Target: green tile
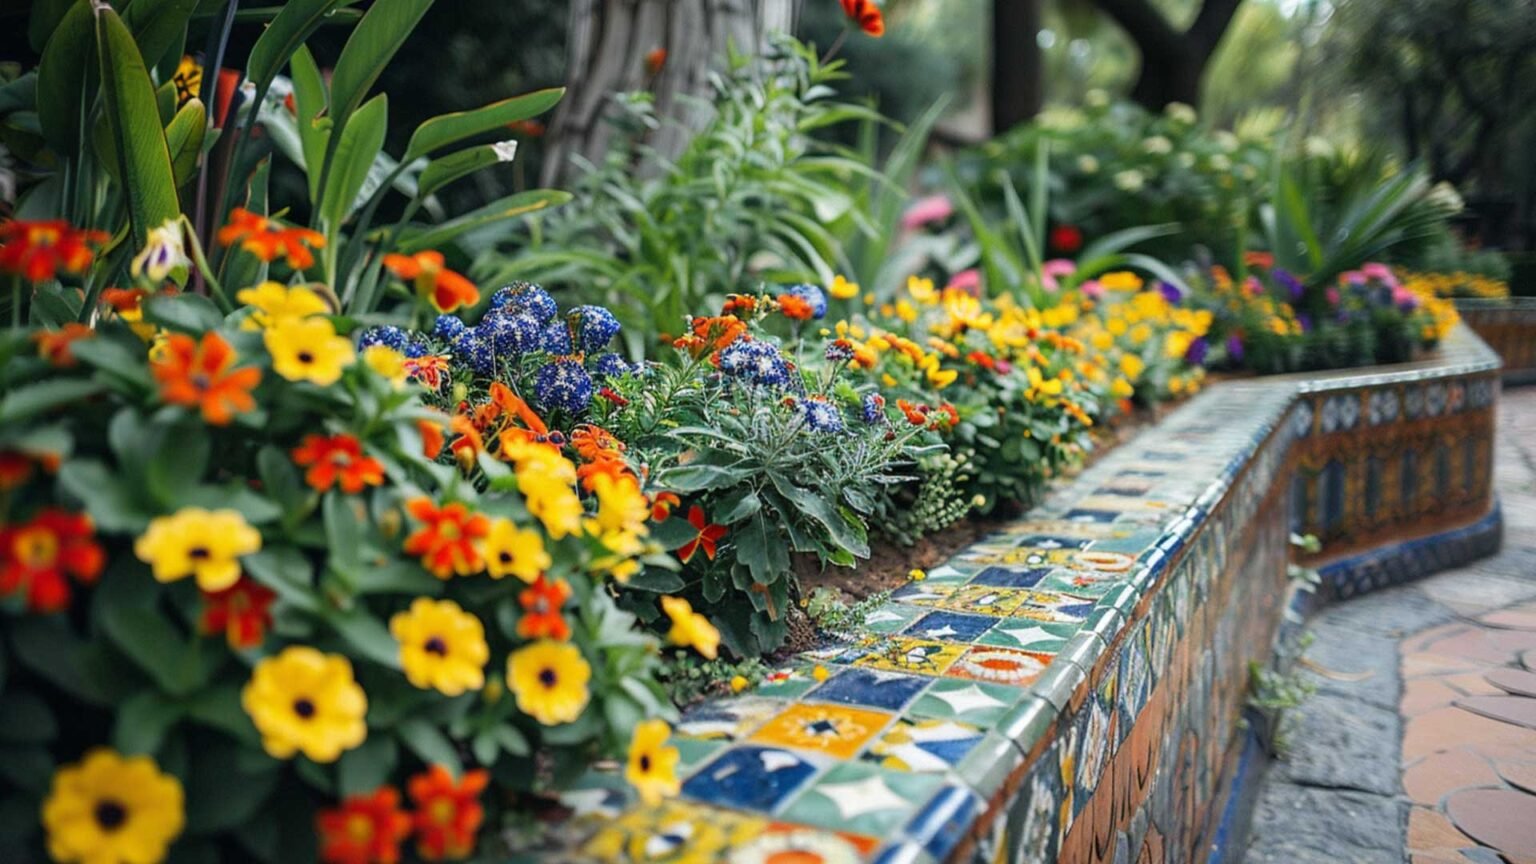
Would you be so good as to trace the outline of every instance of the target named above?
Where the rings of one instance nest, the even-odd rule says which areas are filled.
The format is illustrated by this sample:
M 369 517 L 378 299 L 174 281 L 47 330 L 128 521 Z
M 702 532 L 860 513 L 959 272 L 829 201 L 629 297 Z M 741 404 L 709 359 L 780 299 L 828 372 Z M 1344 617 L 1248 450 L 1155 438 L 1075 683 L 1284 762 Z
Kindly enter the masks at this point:
M 808 789 L 798 795 L 780 815 L 783 820 L 877 836 L 889 836 L 906 823 L 943 783 L 942 775 L 891 771 L 857 761 L 834 766 Z

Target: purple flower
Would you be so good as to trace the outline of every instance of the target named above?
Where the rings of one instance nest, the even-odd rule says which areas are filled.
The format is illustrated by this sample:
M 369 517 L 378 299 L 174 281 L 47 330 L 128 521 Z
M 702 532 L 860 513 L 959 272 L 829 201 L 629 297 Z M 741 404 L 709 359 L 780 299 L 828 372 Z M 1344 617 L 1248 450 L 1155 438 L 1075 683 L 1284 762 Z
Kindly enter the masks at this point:
M 1297 313 L 1297 319 L 1303 332 L 1310 332 L 1313 326 L 1313 322 L 1310 316 L 1306 313 Z
M 875 425 L 886 422 L 887 418 L 885 411 L 886 400 L 882 395 L 875 393 L 869 393 L 862 398 L 861 411 L 863 422 L 868 425 Z
M 1198 337 L 1189 344 L 1184 356 L 1184 360 L 1193 365 L 1202 365 L 1205 361 L 1208 350 L 1208 341 L 1203 337 Z
M 1305 288 L 1302 282 L 1283 268 L 1275 268 L 1272 272 L 1274 280 L 1286 290 L 1292 302 L 1298 301 L 1302 298 Z
M 805 400 L 800 403 L 802 407 L 807 425 L 811 430 L 829 434 L 844 431 L 844 424 L 842 416 L 835 406 L 819 398 L 814 397 Z
M 1226 349 L 1228 357 L 1234 362 L 1239 363 L 1243 360 L 1245 351 L 1243 343 L 1241 339 L 1237 334 L 1232 334 L 1226 341 Z
M 1178 304 L 1182 299 L 1182 292 L 1177 286 L 1165 281 L 1158 282 L 1158 290 L 1166 301 L 1171 304 Z

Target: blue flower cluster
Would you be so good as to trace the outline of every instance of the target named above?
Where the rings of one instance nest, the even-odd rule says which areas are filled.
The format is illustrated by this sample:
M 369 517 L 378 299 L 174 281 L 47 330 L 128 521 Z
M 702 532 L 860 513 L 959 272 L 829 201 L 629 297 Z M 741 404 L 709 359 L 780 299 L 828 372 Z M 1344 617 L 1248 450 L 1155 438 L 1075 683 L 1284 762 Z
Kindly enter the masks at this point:
M 813 431 L 829 434 L 842 432 L 845 428 L 843 418 L 838 409 L 829 402 L 819 398 L 809 398 L 799 403 L 802 408 L 807 426 Z
M 788 387 L 791 382 L 791 371 L 788 363 L 776 346 L 768 342 L 744 338 L 738 338 L 719 352 L 719 368 L 727 377 L 747 383 L 771 387 Z
M 413 338 L 398 326 L 380 326 L 368 329 L 359 337 L 358 348 L 365 349 L 374 345 L 382 345 L 400 352 L 408 357 L 420 357 L 427 353 L 428 347 L 423 341 Z
M 821 287 L 807 283 L 790 286 L 786 293 L 805 299 L 811 307 L 814 319 L 820 319 L 825 316 L 828 304 L 826 295 Z
M 861 407 L 862 418 L 864 423 L 871 426 L 884 423 L 888 420 L 885 413 L 886 399 L 878 393 L 869 393 L 863 397 Z
M 585 305 L 573 308 L 568 314 L 567 318 L 582 350 L 588 353 L 595 353 L 605 348 L 620 331 L 621 325 L 613 314 L 607 309 L 599 306 Z
M 558 358 L 539 369 L 535 376 L 534 391 L 539 405 L 546 410 L 563 410 L 573 414 L 580 414 L 588 408 L 593 396 L 594 386 L 592 377 L 580 363 L 571 358 Z

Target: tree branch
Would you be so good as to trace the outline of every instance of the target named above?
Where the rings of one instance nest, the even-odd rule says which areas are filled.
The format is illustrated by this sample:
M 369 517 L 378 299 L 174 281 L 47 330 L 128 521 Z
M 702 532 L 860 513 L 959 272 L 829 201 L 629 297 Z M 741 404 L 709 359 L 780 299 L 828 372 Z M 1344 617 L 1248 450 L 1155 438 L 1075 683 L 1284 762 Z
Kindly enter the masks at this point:
M 1186 38 L 1190 39 L 1207 53 L 1212 52 L 1229 25 L 1242 0 L 1206 0 L 1186 34 Z
M 1182 36 L 1148 0 L 1094 0 L 1097 6 L 1120 26 L 1133 41 L 1147 53 L 1149 47 L 1167 53 L 1178 51 Z M 1008 2 L 1008 0 L 994 0 L 994 2 Z

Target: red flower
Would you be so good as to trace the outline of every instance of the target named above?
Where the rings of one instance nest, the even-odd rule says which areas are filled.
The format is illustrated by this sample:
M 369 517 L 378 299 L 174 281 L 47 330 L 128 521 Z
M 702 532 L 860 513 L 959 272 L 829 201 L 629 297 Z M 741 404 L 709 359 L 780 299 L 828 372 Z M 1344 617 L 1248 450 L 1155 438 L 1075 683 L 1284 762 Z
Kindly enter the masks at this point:
M 240 580 L 228 588 L 214 592 L 202 592 L 204 604 L 200 622 L 201 631 L 208 636 L 223 632 L 231 648 L 241 649 L 259 646 L 272 623 L 270 607 L 276 596 L 275 592 L 243 575 Z
M 412 281 L 419 295 L 429 300 L 434 308 L 443 313 L 449 313 L 463 306 L 472 306 L 479 301 L 479 292 L 475 285 L 462 275 L 444 266 L 444 256 L 439 252 L 429 250 L 410 255 L 386 254 L 383 259 L 384 266 L 402 280 Z
M 39 355 L 55 367 L 66 368 L 74 366 L 76 361 L 72 353 L 71 346 L 75 341 L 92 338 L 96 333 L 90 326 L 76 322 L 71 322 L 63 325 L 60 330 L 45 330 L 34 333 L 31 338 L 37 343 Z
M 0 224 L 0 272 L 13 274 L 35 283 L 55 278 L 59 271 L 76 274 L 83 272 L 91 263 L 95 255 L 93 247 L 104 243 L 110 238 L 104 231 L 75 229 L 63 220 L 48 220 L 32 221 L 12 220 Z
M 1243 261 L 1245 266 L 1252 268 L 1269 268 L 1273 266 L 1274 262 L 1274 256 L 1272 253 L 1259 251 L 1248 251 L 1243 254 Z
M 649 75 L 654 76 L 660 73 L 664 67 L 668 56 L 668 51 L 664 48 L 658 47 L 647 53 L 645 59 L 645 67 Z
M 282 256 L 291 268 L 302 271 L 314 266 L 314 258 L 310 248 L 324 248 L 325 236 L 311 229 L 283 227 L 281 223 L 237 206 L 230 213 L 230 223 L 219 229 L 217 238 L 220 245 L 229 246 L 238 242 L 241 248 L 268 264 Z
M 678 557 L 685 563 L 689 562 L 695 553 L 702 548 L 707 558 L 713 562 L 716 556 L 718 541 L 727 535 L 727 527 L 708 523 L 703 507 L 696 504 L 691 507 L 687 519 L 697 532 L 696 536 L 677 550 Z
M 803 321 L 811 319 L 814 315 L 813 307 L 808 300 L 798 295 L 786 294 L 778 298 L 780 310 L 788 319 Z
M 103 551 L 93 538 L 93 526 L 88 516 L 46 507 L 36 514 L 31 521 L 17 526 L 0 525 L 0 595 L 8 595 L 25 590 L 29 609 L 35 612 L 53 612 L 63 609 L 69 602 L 70 592 L 66 573 L 85 585 L 93 583 L 99 575 L 105 560 Z
M 412 817 L 417 839 L 417 849 L 423 859 L 431 861 L 466 858 L 473 852 L 476 835 L 484 819 L 484 811 L 478 799 L 489 781 L 488 771 L 481 769 L 467 771 L 456 784 L 450 772 L 442 765 L 434 764 L 428 770 L 409 778 L 407 789 L 415 808 Z
M 571 592 L 568 584 L 562 578 L 551 582 L 541 573 L 533 584 L 519 593 L 519 600 L 524 612 L 517 625 L 518 636 L 529 639 L 548 638 L 563 642 L 570 638 L 570 628 L 561 611 Z
M 507 127 L 515 133 L 534 138 L 542 137 L 546 131 L 545 124 L 537 120 L 529 119 L 508 122 Z
M 329 436 L 310 434 L 305 437 L 299 446 L 290 452 L 296 465 L 308 468 L 305 475 L 306 482 L 317 491 L 324 492 L 339 484 L 345 494 L 357 494 L 367 486 L 381 485 L 383 481 L 383 465 L 376 459 L 363 455 L 361 444 L 354 436 L 342 434 Z
M 231 369 L 237 359 L 235 351 L 224 338 L 214 331 L 204 332 L 200 344 L 186 334 L 172 334 L 166 340 L 164 359 L 151 364 L 151 371 L 161 385 L 161 399 L 167 403 L 199 408 L 205 421 L 213 425 L 228 425 L 236 412 L 248 412 L 256 407 L 250 392 L 259 382 L 261 371 L 254 367 Z
M 680 504 L 680 498 L 677 494 L 670 492 L 661 492 L 656 494 L 652 500 L 652 521 L 661 522 L 669 517 L 673 508 Z
M 10 450 L 0 451 L 0 491 L 9 491 L 20 487 L 32 476 L 32 460 L 22 453 Z
M 842 7 L 846 16 L 864 32 L 870 36 L 878 38 L 884 34 L 885 28 L 882 12 L 872 0 L 841 0 Z
M 1056 226 L 1051 230 L 1049 240 L 1052 247 L 1059 252 L 1067 254 L 1075 253 L 1083 246 L 1083 232 L 1076 226 L 1063 224 Z
M 484 515 L 472 513 L 463 503 L 454 502 L 439 508 L 427 497 L 417 497 L 405 503 L 411 517 L 423 523 L 422 527 L 408 537 L 403 547 L 406 554 L 420 557 L 423 566 L 440 579 L 447 579 L 456 573 L 462 576 L 472 575 L 482 569 L 483 564 L 475 547 L 475 541 L 486 536 L 489 530 L 489 521 Z
M 918 426 L 926 425 L 928 419 L 927 415 L 929 410 L 927 405 L 915 404 L 902 399 L 897 399 L 897 406 L 911 425 Z
M 316 819 L 320 842 L 319 857 L 327 864 L 394 864 L 400 860 L 400 844 L 411 831 L 411 817 L 399 807 L 399 794 L 393 787 L 385 786 L 368 795 L 353 795 L 345 799 L 339 808 L 321 810 Z

